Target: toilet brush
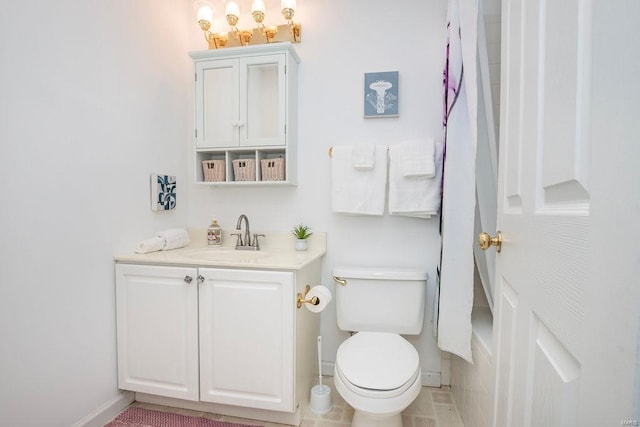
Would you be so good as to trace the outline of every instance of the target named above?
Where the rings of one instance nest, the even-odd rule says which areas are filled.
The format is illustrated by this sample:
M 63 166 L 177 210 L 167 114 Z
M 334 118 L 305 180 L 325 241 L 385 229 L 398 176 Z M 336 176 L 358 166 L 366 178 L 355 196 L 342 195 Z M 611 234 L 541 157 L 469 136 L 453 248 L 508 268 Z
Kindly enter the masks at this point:
M 318 359 L 319 377 L 319 384 L 311 388 L 310 407 L 311 411 L 317 414 L 324 414 L 328 412 L 332 409 L 331 390 L 327 385 L 322 384 L 321 340 L 321 336 L 317 336 Z

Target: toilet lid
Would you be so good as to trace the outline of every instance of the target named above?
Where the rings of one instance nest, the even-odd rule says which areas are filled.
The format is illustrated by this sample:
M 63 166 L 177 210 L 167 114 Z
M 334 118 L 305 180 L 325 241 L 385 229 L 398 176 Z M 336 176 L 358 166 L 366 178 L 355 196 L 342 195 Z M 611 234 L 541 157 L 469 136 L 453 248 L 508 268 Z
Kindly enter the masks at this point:
M 409 342 L 399 335 L 390 333 L 366 332 L 359 332 L 348 339 L 339 346 L 336 358 L 336 362 L 340 370 L 350 383 L 358 387 L 375 390 L 392 390 L 401 387 L 413 378 L 419 367 L 419 359 L 418 352 Z

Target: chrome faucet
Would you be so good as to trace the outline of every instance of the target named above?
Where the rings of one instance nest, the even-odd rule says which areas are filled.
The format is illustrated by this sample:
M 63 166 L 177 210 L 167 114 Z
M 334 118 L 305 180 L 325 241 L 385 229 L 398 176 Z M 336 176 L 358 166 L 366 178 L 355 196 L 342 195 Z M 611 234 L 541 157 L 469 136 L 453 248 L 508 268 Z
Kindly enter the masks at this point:
M 251 238 L 250 227 L 248 218 L 245 214 L 241 214 L 238 219 L 236 229 L 240 231 L 240 233 L 232 233 L 232 235 L 238 236 L 235 250 L 260 250 L 258 239 L 259 236 L 265 236 L 262 234 L 254 234 L 253 244 Z M 242 223 L 243 219 L 245 223 L 244 239 L 242 235 Z

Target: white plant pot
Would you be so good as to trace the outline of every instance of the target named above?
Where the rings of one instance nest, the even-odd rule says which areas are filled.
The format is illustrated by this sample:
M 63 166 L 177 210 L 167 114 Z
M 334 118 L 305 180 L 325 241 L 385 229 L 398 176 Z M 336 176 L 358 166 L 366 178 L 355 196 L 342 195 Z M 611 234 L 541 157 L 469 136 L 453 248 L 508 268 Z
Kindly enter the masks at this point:
M 308 248 L 308 241 L 305 239 L 296 239 L 295 249 L 298 251 L 306 251 Z

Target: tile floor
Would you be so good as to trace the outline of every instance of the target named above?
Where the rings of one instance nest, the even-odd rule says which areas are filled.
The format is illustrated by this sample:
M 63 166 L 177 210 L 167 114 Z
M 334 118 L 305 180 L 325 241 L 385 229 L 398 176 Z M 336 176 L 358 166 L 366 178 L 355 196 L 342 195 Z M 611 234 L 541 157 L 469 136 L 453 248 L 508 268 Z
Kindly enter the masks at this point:
M 464 427 L 454 403 L 450 387 L 435 388 L 423 387 L 418 398 L 402 413 L 404 427 Z M 332 378 L 328 377 L 322 382 L 332 387 L 333 410 L 323 415 L 317 415 L 309 411 L 304 415 L 301 427 L 349 427 L 353 414 L 353 410 L 334 389 Z M 202 416 L 207 418 L 247 424 L 263 425 L 267 427 L 286 427 L 282 424 L 261 422 L 239 418 L 161 406 L 136 402 L 132 405 L 149 409 L 169 411 L 187 415 Z

